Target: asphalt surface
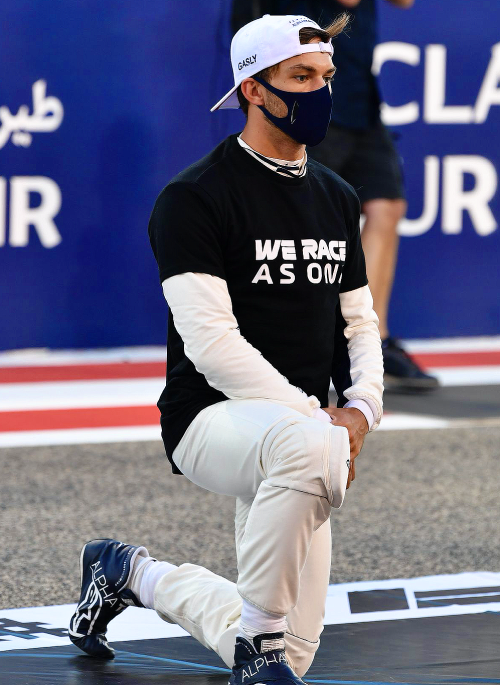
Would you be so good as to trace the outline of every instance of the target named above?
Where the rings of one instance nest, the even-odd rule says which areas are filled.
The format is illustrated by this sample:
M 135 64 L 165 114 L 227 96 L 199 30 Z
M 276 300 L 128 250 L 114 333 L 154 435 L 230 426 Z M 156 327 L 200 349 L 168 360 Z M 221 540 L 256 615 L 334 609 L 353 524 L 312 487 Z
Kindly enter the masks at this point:
M 233 542 L 233 500 L 200 490 L 183 477 L 171 475 L 161 443 L 136 443 L 0 449 L 0 540 L 2 544 L 2 563 L 0 567 L 0 608 L 68 603 L 77 601 L 79 580 L 78 561 L 81 544 L 94 537 L 112 537 L 148 547 L 152 555 L 179 564 L 185 562 L 200 564 L 232 580 L 237 578 Z M 407 577 L 478 570 L 500 571 L 500 425 L 472 425 L 455 429 L 383 432 L 371 433 L 357 462 L 356 477 L 341 510 L 332 516 L 334 548 L 331 582 Z
M 477 386 L 449 387 L 442 387 L 428 392 L 406 393 L 393 390 L 384 392 L 384 407 L 386 411 L 414 414 L 423 414 L 436 417 L 455 419 L 476 419 L 500 418 L 500 387 L 493 385 L 475 385 Z

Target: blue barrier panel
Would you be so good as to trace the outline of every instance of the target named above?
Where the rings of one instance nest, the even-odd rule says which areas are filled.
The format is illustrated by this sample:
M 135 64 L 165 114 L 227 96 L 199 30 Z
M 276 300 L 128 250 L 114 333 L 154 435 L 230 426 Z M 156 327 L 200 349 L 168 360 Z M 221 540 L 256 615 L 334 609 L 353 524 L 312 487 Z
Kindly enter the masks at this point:
M 482 0 L 440 0 L 417 0 L 411 11 L 401 11 L 384 2 L 380 3 L 382 35 L 375 57 L 375 66 L 380 69 L 384 100 L 391 108 L 385 108 L 384 118 L 399 136 L 398 144 L 403 160 L 408 193 L 408 220 L 399 227 L 402 235 L 396 281 L 392 296 L 390 323 L 394 332 L 409 337 L 500 334 L 500 203 L 498 193 L 498 177 L 500 170 L 500 33 L 500 4 Z
M 157 193 L 173 175 L 216 145 L 223 137 L 243 127 L 240 112 L 209 113 L 209 109 L 229 87 L 232 78 L 229 62 L 229 0 L 203 1 L 82 0 L 70 3 L 65 0 L 4 0 L 0 5 L 2 75 L 0 90 L 0 349 L 31 347 L 97 347 L 164 343 L 167 316 L 147 235 L 147 221 Z M 409 213 L 401 228 L 403 235 L 391 312 L 392 331 L 403 337 L 492 334 L 500 333 L 498 197 L 496 193 L 500 154 L 497 135 L 500 113 L 500 45 L 496 45 L 500 8 L 486 0 L 419 0 L 409 13 L 381 4 L 382 43 L 376 52 L 386 107 L 384 116 L 398 134 L 408 188 Z

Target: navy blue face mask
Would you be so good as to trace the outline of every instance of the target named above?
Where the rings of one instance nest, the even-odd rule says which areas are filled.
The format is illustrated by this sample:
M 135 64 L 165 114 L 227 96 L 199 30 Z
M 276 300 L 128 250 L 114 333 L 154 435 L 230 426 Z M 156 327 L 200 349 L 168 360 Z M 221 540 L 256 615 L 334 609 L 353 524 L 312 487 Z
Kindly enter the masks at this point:
M 326 135 L 331 116 L 332 98 L 328 84 L 314 91 L 302 92 L 296 92 L 284 91 L 276 88 L 259 77 L 253 76 L 252 78 L 281 99 L 289 109 L 286 116 L 282 118 L 277 117 L 270 113 L 265 106 L 257 105 L 270 121 L 282 131 L 299 143 L 314 146 L 319 144 Z

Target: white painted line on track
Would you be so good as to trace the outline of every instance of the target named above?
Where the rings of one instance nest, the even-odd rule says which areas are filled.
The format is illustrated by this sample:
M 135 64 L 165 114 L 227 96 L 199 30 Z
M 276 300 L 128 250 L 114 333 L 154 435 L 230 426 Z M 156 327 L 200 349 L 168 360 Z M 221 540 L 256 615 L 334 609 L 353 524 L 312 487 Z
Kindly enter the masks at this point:
M 380 426 L 377 430 L 387 431 L 398 430 L 437 429 L 450 428 L 450 420 L 448 419 L 410 414 L 385 414 L 382 419 Z
M 150 362 L 166 360 L 166 346 L 140 346 L 136 347 L 125 347 L 105 349 L 69 350 L 29 349 L 0 352 L 0 367 L 19 366 L 39 366 L 106 363 L 121 362 Z
M 92 428 L 36 431 L 0 432 L 0 448 L 59 445 L 111 443 L 153 441 L 161 441 L 161 430 L 159 424 L 155 426 L 134 426 L 103 428 Z
M 23 608 L 4 610 L 0 610 L 0 620 L 5 617 L 8 621 L 30 624 L 36 623 L 41 624 L 39 632 L 30 630 L 35 639 L 28 639 L 12 635 L 4 636 L 0 643 L 0 652 L 16 649 L 28 649 L 67 645 L 71 644 L 69 637 L 53 636 L 43 632 L 43 627 L 52 628 L 66 628 L 75 609 L 77 604 L 68 604 L 43 607 Z M 154 639 L 184 636 L 189 634 L 179 626 L 162 621 L 156 612 L 147 609 L 132 607 L 132 611 L 125 611 L 110 623 L 107 635 L 110 642 L 117 642 L 136 639 Z
M 443 387 L 450 387 L 476 385 L 500 385 L 500 366 L 472 366 L 470 367 L 451 367 L 429 368 L 428 373 L 437 376 L 440 382 Z
M 34 410 L 39 409 L 55 409 L 88 408 L 128 406 L 151 406 L 155 405 L 165 385 L 164 377 L 153 378 L 96 380 L 88 381 L 59 381 L 53 382 L 0 384 L 0 411 Z
M 500 602 L 482 602 L 485 588 L 499 589 L 500 583 L 500 573 L 486 572 L 465 573 L 404 579 L 353 582 L 328 586 L 324 625 L 345 624 L 475 614 L 500 611 Z M 0 641 L 0 652 L 49 647 L 57 647 L 71 644 L 68 637 L 51 635 L 45 629 L 66 629 L 77 604 L 0 610 L 0 620 L 5 619 L 8 623 Z M 110 643 L 133 640 L 169 638 L 188 635 L 180 626 L 165 622 L 152 610 L 132 607 L 119 615 L 110 623 L 107 635 Z M 367 593 L 378 591 L 379 598 L 382 592 L 396 590 L 407 598 L 408 608 L 399 610 L 371 611 L 365 613 L 351 612 L 350 593 Z M 476 604 L 453 604 L 442 606 L 437 604 L 418 608 L 416 593 L 442 591 L 451 599 L 450 592 L 455 590 L 458 597 L 472 596 L 481 600 Z M 30 640 L 21 636 L 21 632 L 28 632 Z
M 490 603 L 481 603 L 483 593 L 475 590 L 490 587 L 498 590 L 500 583 L 500 572 L 467 572 L 457 574 L 447 574 L 417 578 L 374 581 L 363 581 L 329 586 L 326 605 L 325 625 L 411 619 L 471 614 L 500 611 L 499 591 Z M 349 593 L 358 593 L 374 591 L 394 590 L 402 589 L 408 601 L 408 609 L 351 613 L 349 602 Z M 479 603 L 439 605 L 435 598 L 436 604 L 422 608 L 417 606 L 415 593 L 440 591 L 465 590 L 470 588 L 472 596 L 479 598 Z M 456 596 L 465 597 L 468 593 L 459 592 Z
M 401 343 L 408 352 L 417 354 L 418 353 L 458 352 L 491 351 L 500 351 L 500 336 L 482 336 L 480 337 L 463 337 L 424 340 L 425 339 L 402 340 Z

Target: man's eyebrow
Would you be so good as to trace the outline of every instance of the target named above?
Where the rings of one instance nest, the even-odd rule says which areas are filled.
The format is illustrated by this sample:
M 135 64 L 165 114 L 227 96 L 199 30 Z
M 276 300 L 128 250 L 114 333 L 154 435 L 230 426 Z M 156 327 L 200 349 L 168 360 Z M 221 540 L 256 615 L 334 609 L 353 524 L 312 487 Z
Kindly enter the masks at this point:
M 290 69 L 302 69 L 311 72 L 313 72 L 320 71 L 316 69 L 316 68 L 306 64 L 298 64 L 288 67 Z M 333 73 L 336 71 L 336 67 L 332 65 L 332 67 L 325 71 L 324 73 L 326 74 Z

